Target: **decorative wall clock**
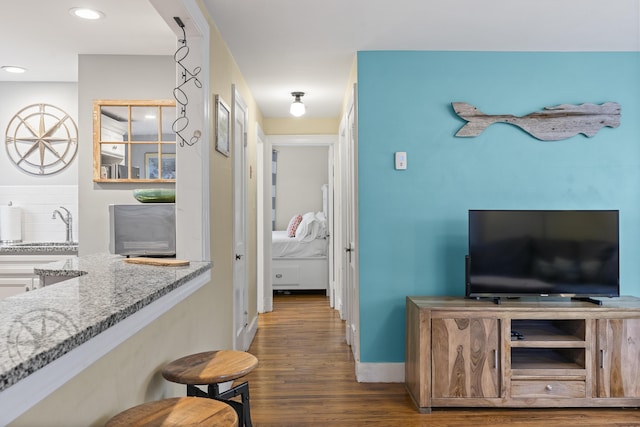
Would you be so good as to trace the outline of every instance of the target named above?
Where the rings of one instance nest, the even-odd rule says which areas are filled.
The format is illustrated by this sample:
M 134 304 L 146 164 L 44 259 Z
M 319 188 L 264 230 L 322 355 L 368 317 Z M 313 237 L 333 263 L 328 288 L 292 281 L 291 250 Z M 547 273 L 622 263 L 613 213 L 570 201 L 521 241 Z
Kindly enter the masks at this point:
M 78 142 L 77 127 L 73 119 L 65 112 L 59 108 L 49 104 L 42 103 L 30 105 L 18 111 L 8 124 L 6 131 L 6 150 L 12 162 L 25 172 L 35 175 L 47 175 L 56 173 L 67 167 L 76 155 Z

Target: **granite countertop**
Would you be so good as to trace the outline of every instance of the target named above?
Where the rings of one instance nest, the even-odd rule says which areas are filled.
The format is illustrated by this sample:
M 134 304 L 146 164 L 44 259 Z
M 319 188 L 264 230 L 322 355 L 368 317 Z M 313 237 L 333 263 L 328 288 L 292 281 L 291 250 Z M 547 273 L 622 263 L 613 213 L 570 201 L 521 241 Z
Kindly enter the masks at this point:
M 41 266 L 35 270 L 36 274 L 73 277 L 68 280 L 33 291 L 0 300 L 0 392 L 77 347 L 159 298 L 207 271 L 213 266 L 210 262 L 190 262 L 189 266 L 173 267 L 162 267 L 125 263 L 123 256 L 107 254 L 96 254 L 87 256 L 75 257 Z
M 33 273 L 39 276 L 58 277 L 66 277 L 70 278 L 82 276 L 89 273 L 89 269 L 87 263 L 92 257 L 70 257 L 63 260 L 53 262 L 37 266 L 33 268 Z M 120 262 L 124 263 L 124 258 L 119 256 L 117 258 L 121 260 Z M 92 266 L 91 271 L 96 269 Z M 112 255 L 108 255 L 108 257 L 112 257 Z
M 21 242 L 17 243 L 0 243 L 0 255 L 57 255 L 78 254 L 78 242 L 73 242 L 69 243 L 65 242 Z

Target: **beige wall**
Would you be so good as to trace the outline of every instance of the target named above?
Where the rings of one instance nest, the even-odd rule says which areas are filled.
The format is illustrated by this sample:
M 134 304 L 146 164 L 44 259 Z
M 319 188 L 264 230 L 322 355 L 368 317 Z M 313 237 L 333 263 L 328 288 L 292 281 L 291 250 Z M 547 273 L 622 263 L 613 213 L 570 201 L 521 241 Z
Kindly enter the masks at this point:
M 262 124 L 262 117 L 241 73 L 213 21 L 209 18 L 211 30 L 210 47 L 210 84 L 212 95 L 217 94 L 232 108 L 233 102 L 232 84 L 236 87 L 248 107 L 247 144 L 247 183 L 248 187 L 247 224 L 248 305 L 248 323 L 257 322 L 257 188 L 256 180 L 257 162 L 257 123 Z M 214 282 L 225 289 L 222 301 L 215 302 L 217 308 L 231 323 L 233 318 L 233 276 L 234 254 L 233 227 L 233 149 L 229 158 L 212 149 L 210 160 L 210 224 L 211 258 L 214 264 L 212 276 Z M 230 322 L 226 344 L 230 348 L 233 344 L 233 336 Z
M 328 183 L 328 160 L 329 146 L 273 146 L 278 152 L 278 157 L 276 193 L 276 230 L 286 230 L 291 217 L 298 214 L 303 215 L 308 212 L 315 212 L 322 211 L 322 195 L 321 186 Z
M 322 118 L 316 119 L 294 118 L 270 118 L 264 120 L 263 132 L 267 135 L 318 135 L 323 134 L 334 135 L 338 133 L 340 120 L 337 118 Z

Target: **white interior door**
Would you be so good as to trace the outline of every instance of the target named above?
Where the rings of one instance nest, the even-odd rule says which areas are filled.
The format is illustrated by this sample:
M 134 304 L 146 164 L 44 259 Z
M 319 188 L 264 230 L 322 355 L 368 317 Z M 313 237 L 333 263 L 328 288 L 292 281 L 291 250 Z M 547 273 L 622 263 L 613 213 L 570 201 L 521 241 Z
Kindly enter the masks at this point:
M 233 151 L 234 183 L 234 274 L 233 282 L 234 324 L 234 348 L 243 351 L 248 350 L 248 287 L 246 229 L 247 231 L 247 215 L 246 211 L 247 199 L 246 156 L 246 145 L 247 107 L 234 86 L 233 90 L 232 121 Z
M 344 251 L 345 256 L 344 263 L 345 270 L 344 281 L 344 299 L 346 307 L 346 338 L 352 349 L 355 361 L 359 362 L 359 292 L 358 277 L 357 224 L 357 121 L 356 87 L 355 85 L 347 113 L 346 124 L 345 165 L 345 177 L 344 188 L 345 192 L 344 229 Z
M 334 181 L 334 198 L 335 202 L 334 209 L 334 221 L 332 226 L 334 263 L 333 274 L 334 307 L 339 313 L 342 320 L 346 320 L 345 290 L 344 275 L 345 277 L 346 256 L 345 249 L 347 246 L 345 235 L 346 229 L 346 215 L 345 215 L 347 203 L 346 194 L 346 157 L 347 137 L 346 133 L 347 121 L 346 113 L 340 123 L 339 137 L 338 144 L 334 152 L 334 162 L 335 166 Z
M 335 270 L 336 266 L 334 241 L 335 237 L 334 220 L 335 222 L 336 209 L 334 201 L 335 189 L 335 150 L 333 145 L 329 146 L 328 159 L 328 188 L 326 196 L 328 229 L 329 239 L 328 245 L 329 277 L 329 293 L 330 305 L 332 308 L 336 308 L 336 283 Z
M 257 196 L 257 278 L 257 295 L 258 313 L 273 312 L 273 299 L 271 279 L 272 237 L 272 153 L 271 145 L 264 134 L 260 126 L 256 123 L 257 131 L 257 171 L 256 175 L 258 192 Z

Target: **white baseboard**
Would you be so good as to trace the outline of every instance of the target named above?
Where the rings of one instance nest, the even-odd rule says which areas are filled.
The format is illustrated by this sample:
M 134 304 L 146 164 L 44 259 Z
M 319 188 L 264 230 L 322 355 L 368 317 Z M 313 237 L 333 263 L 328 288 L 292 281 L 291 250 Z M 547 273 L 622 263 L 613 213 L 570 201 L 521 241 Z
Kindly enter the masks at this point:
M 356 377 L 358 382 L 382 382 L 401 383 L 405 382 L 405 363 L 364 363 L 356 362 Z
M 246 332 L 245 351 L 248 350 L 252 343 L 254 339 L 257 332 L 258 324 L 258 316 L 256 315 L 252 320 L 248 326 Z

